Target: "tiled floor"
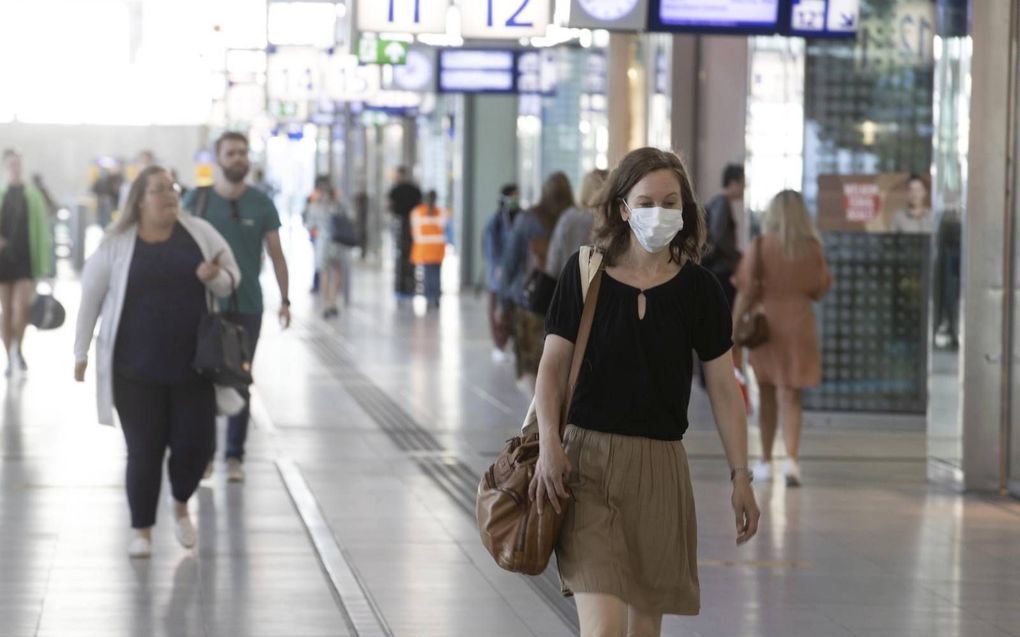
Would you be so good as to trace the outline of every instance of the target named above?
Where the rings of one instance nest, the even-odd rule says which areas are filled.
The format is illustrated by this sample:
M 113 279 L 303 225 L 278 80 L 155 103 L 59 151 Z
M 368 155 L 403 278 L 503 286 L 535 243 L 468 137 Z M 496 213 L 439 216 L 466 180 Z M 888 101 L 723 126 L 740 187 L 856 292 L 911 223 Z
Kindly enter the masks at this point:
M 481 298 L 447 297 L 439 313 L 426 314 L 420 305 L 396 308 L 381 274 L 365 270 L 356 275 L 352 304 L 332 327 L 315 320 L 307 301 L 298 303 L 299 322 L 285 333 L 267 321 L 256 367 L 259 401 L 244 486 L 226 484 L 219 473 L 192 502 L 200 530 L 199 549 L 185 552 L 173 540 L 167 507 L 161 508 L 154 559 L 134 564 L 123 554 L 128 536 L 121 433 L 89 424 L 94 412 L 91 388 L 70 383 L 70 330 L 31 335 L 26 349 L 32 369 L 27 381 L 4 384 L 0 470 L 0 635 L 97 635 L 340 636 L 351 632 L 276 463 L 294 462 L 329 526 L 326 540 L 337 545 L 392 634 L 411 637 L 572 635 L 574 630 L 532 580 L 500 571 L 485 553 L 464 502 L 471 487 L 464 475 L 478 475 L 518 424 L 528 400 L 514 388 L 511 365 L 491 363 Z M 764 514 L 761 535 L 744 548 L 734 546 L 726 465 L 703 395 L 692 406 L 693 430 L 687 440 L 698 506 L 703 613 L 695 618 L 666 618 L 663 634 L 713 636 L 1020 635 L 1020 502 L 950 494 L 924 483 L 924 438 L 917 433 L 808 429 L 803 440 L 805 488 L 790 491 L 780 483 L 755 485 Z M 60 297 L 73 309 L 74 285 L 63 284 Z

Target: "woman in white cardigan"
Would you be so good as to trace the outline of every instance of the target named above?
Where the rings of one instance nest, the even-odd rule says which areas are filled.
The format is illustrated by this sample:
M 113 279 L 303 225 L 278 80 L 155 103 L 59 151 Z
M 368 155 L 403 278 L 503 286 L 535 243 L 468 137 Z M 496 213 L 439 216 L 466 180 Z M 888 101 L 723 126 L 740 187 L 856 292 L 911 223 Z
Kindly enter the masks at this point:
M 148 557 L 151 553 L 151 531 L 158 506 L 164 454 L 170 449 L 168 470 L 174 502 L 176 537 L 188 549 L 198 541 L 186 504 L 196 489 L 214 449 L 216 404 L 213 385 L 191 369 L 199 321 L 208 311 L 208 295 L 228 296 L 240 281 L 240 270 L 224 238 L 205 220 L 182 215 L 176 184 L 165 169 L 154 166 L 143 171 L 132 185 L 121 217 L 86 263 L 82 276 L 82 299 L 77 321 L 75 379 L 83 382 L 97 320 L 102 317 L 97 340 L 97 400 L 100 424 L 112 425 L 115 406 L 127 443 L 127 493 L 135 536 L 128 547 L 130 557 Z

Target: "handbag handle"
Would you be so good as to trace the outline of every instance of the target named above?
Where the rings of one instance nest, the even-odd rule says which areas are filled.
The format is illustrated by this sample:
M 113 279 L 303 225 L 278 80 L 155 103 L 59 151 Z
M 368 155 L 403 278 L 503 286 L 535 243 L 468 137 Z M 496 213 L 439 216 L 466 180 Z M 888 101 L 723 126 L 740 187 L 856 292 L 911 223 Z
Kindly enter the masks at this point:
M 604 263 L 599 255 L 598 269 L 588 285 L 591 262 L 596 253 L 594 248 L 588 247 L 588 259 L 585 267 L 581 269 L 583 290 L 587 286 L 577 339 L 574 348 L 570 372 L 568 379 L 568 390 L 562 408 L 559 431 L 561 441 L 565 430 L 568 413 L 590 336 L 604 268 Z M 579 258 L 584 255 L 583 250 Z

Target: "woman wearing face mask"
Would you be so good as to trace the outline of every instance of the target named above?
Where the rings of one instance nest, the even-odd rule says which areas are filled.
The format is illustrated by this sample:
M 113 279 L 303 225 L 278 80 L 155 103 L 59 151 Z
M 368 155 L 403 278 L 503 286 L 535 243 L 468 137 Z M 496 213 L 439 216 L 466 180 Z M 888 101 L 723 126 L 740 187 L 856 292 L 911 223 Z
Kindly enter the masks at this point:
M 134 536 L 127 549 L 131 558 L 149 558 L 163 472 L 164 456 L 169 448 L 168 472 L 173 499 L 176 537 L 186 549 L 194 546 L 198 537 L 188 511 L 188 500 L 197 488 L 214 449 L 216 407 L 214 387 L 190 367 L 196 350 L 199 324 L 208 311 L 209 293 L 227 297 L 240 281 L 240 271 L 228 244 L 206 220 L 182 215 L 176 185 L 166 170 L 156 166 L 143 170 L 130 189 L 122 215 L 87 262 L 82 275 L 82 298 L 78 316 L 75 346 L 75 380 L 83 382 L 97 321 L 102 317 L 97 342 L 97 400 L 100 424 L 113 425 L 113 407 L 117 410 L 128 448 L 126 486 Z
M 541 449 L 530 493 L 540 507 L 567 508 L 556 555 L 564 592 L 576 597 L 582 636 L 660 635 L 662 614 L 697 615 L 700 607 L 693 494 L 682 438 L 688 426 L 687 411 L 692 381 L 692 350 L 704 361 L 708 390 L 729 466 L 719 466 L 719 476 L 730 476 L 738 545 L 755 535 L 759 515 L 747 467 L 746 421 L 742 398 L 732 371 L 730 311 L 719 282 L 698 263 L 706 229 L 684 166 L 675 154 L 645 147 L 628 154 L 610 176 L 597 203 L 597 243 L 604 253 L 605 268 L 584 360 L 571 404 L 563 440 L 559 435 L 559 417 L 583 306 L 577 254 L 564 267 L 547 319 L 547 337 L 539 371 L 536 396 Z

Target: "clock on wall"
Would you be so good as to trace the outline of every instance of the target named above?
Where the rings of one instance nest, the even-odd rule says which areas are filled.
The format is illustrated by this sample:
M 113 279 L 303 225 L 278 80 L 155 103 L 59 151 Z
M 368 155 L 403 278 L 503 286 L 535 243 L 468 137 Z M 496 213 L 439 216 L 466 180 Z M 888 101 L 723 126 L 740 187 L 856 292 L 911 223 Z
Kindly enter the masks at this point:
M 579 6 L 583 10 L 591 17 L 599 20 L 610 21 L 614 21 L 622 19 L 632 12 L 637 6 L 640 0 L 577 0 Z

